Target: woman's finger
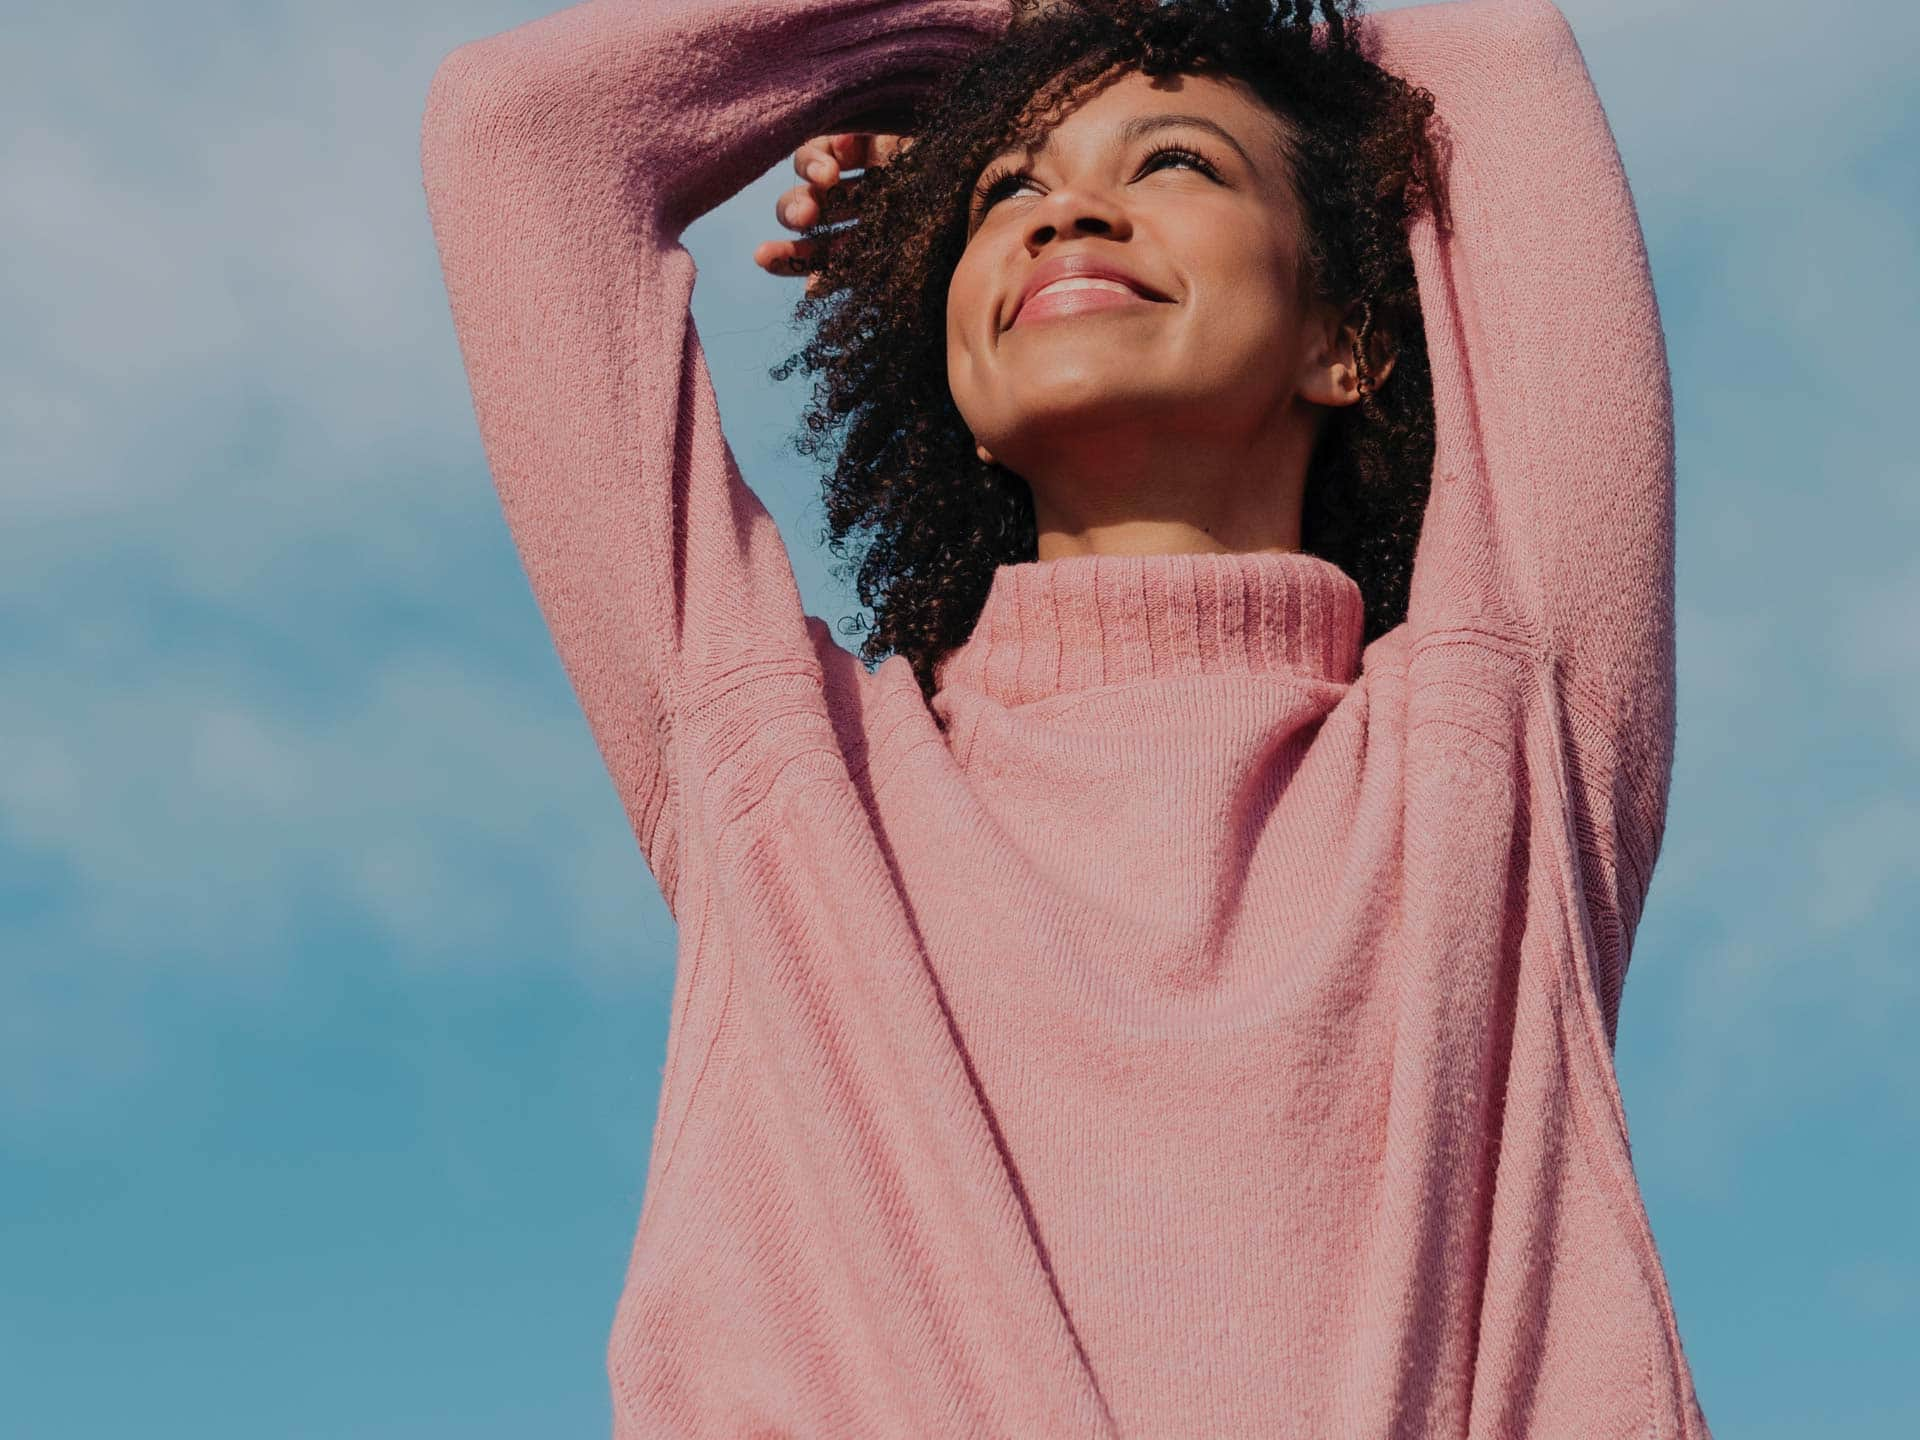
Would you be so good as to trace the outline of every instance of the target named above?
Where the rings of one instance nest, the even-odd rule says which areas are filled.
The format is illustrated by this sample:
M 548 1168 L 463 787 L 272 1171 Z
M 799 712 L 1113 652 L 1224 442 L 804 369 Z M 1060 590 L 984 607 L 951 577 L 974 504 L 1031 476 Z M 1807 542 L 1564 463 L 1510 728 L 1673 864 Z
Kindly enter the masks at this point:
M 756 248 L 754 257 L 757 264 L 769 273 L 784 278 L 806 275 L 807 279 L 806 292 L 810 297 L 822 294 L 826 288 L 823 276 L 811 266 L 810 262 L 816 251 L 815 243 L 804 240 L 789 241 L 774 240 L 764 242 Z
M 802 230 L 819 223 L 834 224 L 857 215 L 856 195 L 861 177 L 848 177 L 829 189 L 807 185 L 791 187 L 776 199 L 776 221 L 789 229 Z
M 847 170 L 863 170 L 870 164 L 881 163 L 897 144 L 897 137 L 861 132 L 842 132 L 812 138 L 794 151 L 794 167 L 797 175 L 811 183 L 829 187 Z
M 872 161 L 872 135 L 864 132 L 847 132 L 830 137 L 829 151 L 832 159 L 843 169 L 863 169 Z
M 795 172 L 801 179 L 809 182 L 830 184 L 837 176 L 838 164 L 828 147 L 832 137 L 824 136 L 810 140 L 795 150 L 793 160 Z
M 868 136 L 853 131 L 814 137 L 797 149 L 794 158 L 795 171 L 801 178 L 820 185 L 833 185 L 843 170 L 864 168 L 869 151 Z
M 812 186 L 803 185 L 789 188 L 778 197 L 775 208 L 777 222 L 788 229 L 803 230 L 818 222 L 821 211 L 820 199 Z
M 807 265 L 817 248 L 814 242 L 806 240 L 767 240 L 756 247 L 754 258 L 757 265 L 772 274 L 786 276 L 806 273 Z

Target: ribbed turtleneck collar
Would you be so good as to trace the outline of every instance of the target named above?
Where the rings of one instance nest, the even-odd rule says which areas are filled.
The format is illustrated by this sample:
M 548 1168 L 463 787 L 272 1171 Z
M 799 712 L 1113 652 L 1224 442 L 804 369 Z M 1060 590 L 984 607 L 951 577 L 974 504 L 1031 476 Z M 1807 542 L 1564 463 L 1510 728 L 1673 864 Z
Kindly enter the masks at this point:
M 1348 685 L 1357 675 L 1363 629 L 1363 603 L 1356 581 L 1329 561 L 1299 551 L 1126 556 L 1082 555 L 998 566 L 986 601 L 967 642 L 944 657 L 935 670 L 940 690 L 963 683 L 1010 707 L 1093 687 L 1151 679 L 1236 673 L 1293 675 Z

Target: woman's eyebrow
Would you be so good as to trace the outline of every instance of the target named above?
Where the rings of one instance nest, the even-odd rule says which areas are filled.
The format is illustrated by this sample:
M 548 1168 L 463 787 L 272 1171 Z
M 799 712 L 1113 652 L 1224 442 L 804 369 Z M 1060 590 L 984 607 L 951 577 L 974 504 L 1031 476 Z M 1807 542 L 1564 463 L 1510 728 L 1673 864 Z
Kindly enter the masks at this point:
M 1177 127 L 1195 127 L 1209 132 L 1233 148 L 1250 167 L 1257 168 L 1252 157 L 1234 136 L 1220 124 L 1205 116 L 1180 113 L 1161 113 L 1133 117 L 1119 125 L 1119 132 L 1124 139 L 1131 141 L 1158 130 Z
M 1116 131 L 1122 140 L 1130 142 L 1155 131 L 1179 127 L 1195 127 L 1209 132 L 1231 147 L 1252 170 L 1258 171 L 1259 166 L 1234 135 L 1217 122 L 1199 114 L 1163 113 L 1135 115 L 1119 124 Z M 1044 156 L 1052 144 L 1053 132 L 1049 131 L 1032 152 L 1035 158 Z

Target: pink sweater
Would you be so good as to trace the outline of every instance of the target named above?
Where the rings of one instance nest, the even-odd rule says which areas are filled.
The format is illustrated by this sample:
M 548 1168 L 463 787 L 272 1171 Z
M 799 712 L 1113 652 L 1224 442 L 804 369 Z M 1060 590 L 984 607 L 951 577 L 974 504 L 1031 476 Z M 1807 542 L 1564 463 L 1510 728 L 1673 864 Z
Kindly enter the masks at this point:
M 1674 728 L 1672 424 L 1668 366 L 1640 228 L 1611 132 L 1570 28 L 1549 0 L 1465 0 L 1374 16 L 1382 65 L 1431 90 L 1451 133 L 1452 234 L 1424 220 L 1412 235 L 1435 378 L 1439 451 L 1406 622 L 1363 648 L 1360 592 L 1343 570 L 1307 554 L 1084 556 L 1002 567 L 969 642 L 945 660 L 931 714 L 901 656 L 868 673 L 801 604 L 786 550 L 731 454 L 688 306 L 696 272 L 682 230 L 813 136 L 924 85 L 1008 24 L 1008 0 L 594 0 L 453 51 L 435 74 L 423 121 L 426 194 L 487 457 L 527 574 L 680 937 L 673 1020 L 639 1231 L 608 1351 L 618 1437 L 1675 1437 L 1708 1438 L 1635 1175 L 1611 1054 L 1622 981 L 1664 827 Z

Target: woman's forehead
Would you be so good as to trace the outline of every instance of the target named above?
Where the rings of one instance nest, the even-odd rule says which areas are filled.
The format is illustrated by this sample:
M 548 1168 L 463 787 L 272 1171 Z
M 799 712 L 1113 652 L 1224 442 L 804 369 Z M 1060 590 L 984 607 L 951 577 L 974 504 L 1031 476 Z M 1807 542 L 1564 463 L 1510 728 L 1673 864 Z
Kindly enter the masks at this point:
M 1057 133 L 1095 132 L 1100 138 L 1126 144 L 1158 130 L 1186 124 L 1211 132 L 1258 168 L 1262 148 L 1283 149 L 1285 137 L 1280 119 L 1247 83 L 1233 76 L 1174 74 L 1150 77 L 1137 70 L 1128 70 L 1102 81 L 1091 82 L 1066 101 L 1031 142 L 1022 142 L 1017 136 L 1046 101 L 1038 96 L 1014 128 L 1014 134 L 994 152 L 994 158 L 1017 153 L 1039 160 L 1055 151 Z

